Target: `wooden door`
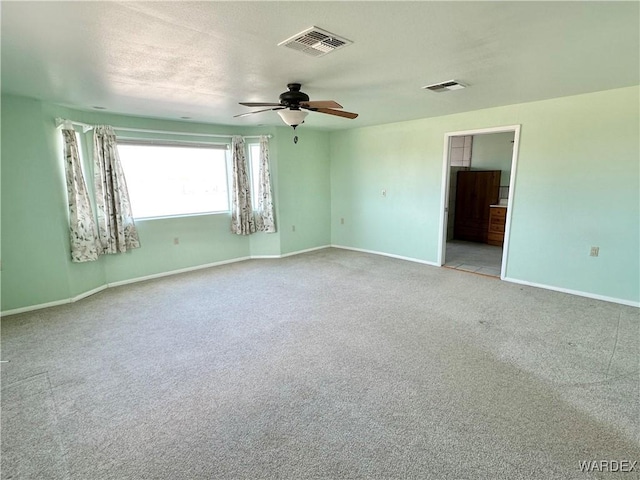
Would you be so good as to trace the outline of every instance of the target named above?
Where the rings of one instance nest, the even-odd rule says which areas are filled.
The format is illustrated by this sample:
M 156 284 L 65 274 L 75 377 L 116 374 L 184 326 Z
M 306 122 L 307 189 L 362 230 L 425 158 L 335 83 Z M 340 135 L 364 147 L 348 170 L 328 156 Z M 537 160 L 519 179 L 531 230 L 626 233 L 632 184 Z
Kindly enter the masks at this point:
M 454 239 L 486 243 L 488 236 L 490 205 L 499 203 L 500 171 L 458 171 L 457 178 L 454 229 Z

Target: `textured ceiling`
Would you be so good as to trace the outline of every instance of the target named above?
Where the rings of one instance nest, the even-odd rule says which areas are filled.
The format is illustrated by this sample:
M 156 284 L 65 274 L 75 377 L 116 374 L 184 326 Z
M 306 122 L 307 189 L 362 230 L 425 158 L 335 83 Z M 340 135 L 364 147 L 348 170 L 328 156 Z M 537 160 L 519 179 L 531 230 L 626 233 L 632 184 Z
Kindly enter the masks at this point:
M 360 113 L 355 121 L 312 112 L 306 123 L 309 127 L 345 128 L 393 122 L 634 85 L 639 82 L 639 2 L 277 2 L 5 2 L 1 3 L 2 90 L 84 110 L 99 106 L 115 113 L 175 119 L 190 117 L 195 121 L 232 125 L 283 125 L 274 111 L 237 119 L 232 116 L 249 111 L 240 101 L 276 101 L 288 82 L 300 82 L 311 100 L 337 100 L 347 110 Z M 352 40 L 354 44 L 322 57 L 309 57 L 276 44 L 313 25 Z M 421 86 L 452 79 L 470 85 L 463 90 L 439 94 L 421 90 Z

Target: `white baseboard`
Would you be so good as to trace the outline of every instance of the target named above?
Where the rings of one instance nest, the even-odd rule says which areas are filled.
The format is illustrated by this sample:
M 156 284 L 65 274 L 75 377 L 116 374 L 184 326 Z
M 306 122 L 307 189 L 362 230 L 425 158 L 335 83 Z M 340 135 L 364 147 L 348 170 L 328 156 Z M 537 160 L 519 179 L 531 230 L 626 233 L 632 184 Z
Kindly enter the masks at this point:
M 1 312 L 0 311 L 0 316 L 3 317 L 16 314 L 57 306 L 69 303 L 72 303 L 72 299 L 68 298 L 70 299 L 65 299 L 28 306 L 18 308 Z
M 75 302 L 99 292 L 108 288 L 108 285 L 103 285 L 91 290 L 81 293 L 78 295 L 70 298 L 39 304 L 19 308 L 6 311 L 0 312 L 0 317 L 2 317 L 32 311 L 47 308 Z
M 100 292 L 108 288 L 108 284 L 105 284 L 91 290 L 82 293 L 76 296 L 69 299 L 69 303 L 73 303 L 82 299 Z
M 280 258 L 284 258 L 287 257 L 301 254 L 310 252 L 324 249 L 329 248 L 332 246 L 330 245 L 325 245 L 323 246 L 315 247 L 307 249 L 291 252 L 284 254 L 281 255 Z
M 244 261 L 251 259 L 251 257 L 238 257 L 238 258 L 226 260 L 189 267 L 158 273 L 115 282 L 111 282 L 106 285 L 108 287 L 115 287 L 149 280 L 198 270 Z
M 315 247 L 311 248 L 287 253 L 278 255 L 253 255 L 249 258 L 254 259 L 278 259 L 310 252 L 324 249 L 332 247 L 329 245 L 325 245 L 323 246 Z
M 516 279 L 509 277 L 504 277 L 504 281 L 532 287 L 540 288 L 583 297 L 614 303 L 626 305 L 634 307 L 640 307 L 640 302 L 636 302 L 629 300 L 606 296 L 575 290 L 543 284 Z
M 179 269 L 115 282 L 108 283 L 70 298 L 45 303 L 22 307 L 15 309 L 0 312 L 0 317 L 12 315 L 52 307 L 75 302 L 109 288 L 140 282 L 172 275 L 208 268 L 254 259 L 262 259 L 266 258 L 277 259 L 322 249 L 329 248 L 329 245 L 287 253 L 282 255 L 266 256 L 253 256 L 241 257 Z
M 440 267 L 439 263 L 418 259 L 416 258 L 397 255 L 384 252 L 369 250 L 334 244 L 332 247 L 336 248 L 349 250 L 378 255 L 384 256 L 407 261 L 424 264 L 432 266 Z
M 80 300 L 109 288 L 197 270 L 254 259 L 278 259 L 314 251 L 325 249 L 330 247 L 372 254 L 439 267 L 442 266 L 434 262 L 382 252 L 346 246 L 333 244 L 301 250 L 280 255 L 272 255 L 243 257 L 174 270 L 121 281 L 108 283 L 70 298 L 8 310 L 0 313 L 1 317 L 72 303 Z M 622 299 L 569 289 L 516 279 L 509 277 L 501 279 L 508 282 L 580 296 L 588 298 L 640 308 L 640 302 Z
M 126 280 L 108 283 L 70 298 L 39 304 L 19 308 L 0 312 L 0 317 L 2 317 L 52 307 L 75 302 L 83 299 L 87 297 L 100 292 L 109 288 L 148 280 L 187 272 L 207 268 L 243 261 L 250 259 L 252 257 L 240 257 L 233 259 L 194 266 L 150 275 Z
M 578 296 L 614 303 L 640 308 L 640 302 L 628 300 L 569 289 L 520 280 L 505 276 L 502 280 L 513 283 L 560 292 Z M 337 248 L 385 256 L 434 266 L 441 267 L 438 263 L 421 260 L 413 258 L 369 250 L 339 245 L 331 245 L 332 247 Z

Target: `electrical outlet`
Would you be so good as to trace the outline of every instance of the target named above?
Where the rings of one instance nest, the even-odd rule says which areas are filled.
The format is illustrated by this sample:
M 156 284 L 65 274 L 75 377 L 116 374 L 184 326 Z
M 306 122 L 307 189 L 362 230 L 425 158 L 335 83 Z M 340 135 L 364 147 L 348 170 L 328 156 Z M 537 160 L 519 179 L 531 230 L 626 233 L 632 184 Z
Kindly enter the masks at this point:
M 382 197 L 386 197 L 387 195 L 387 190 L 385 189 L 384 188 L 381 192 Z
M 179 245 L 180 242 L 179 237 L 175 237 L 173 240 L 174 245 Z
M 597 246 L 592 246 L 590 250 L 590 256 L 594 257 L 598 257 L 599 255 L 599 247 Z

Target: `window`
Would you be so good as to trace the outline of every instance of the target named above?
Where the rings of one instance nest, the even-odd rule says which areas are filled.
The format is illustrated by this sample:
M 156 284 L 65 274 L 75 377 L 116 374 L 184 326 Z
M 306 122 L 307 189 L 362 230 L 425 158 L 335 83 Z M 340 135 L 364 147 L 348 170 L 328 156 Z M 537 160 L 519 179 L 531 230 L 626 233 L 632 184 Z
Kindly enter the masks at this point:
M 249 173 L 251 181 L 251 194 L 253 209 L 257 211 L 259 200 L 259 182 L 260 160 L 260 144 L 248 144 L 249 152 Z
M 221 212 L 229 210 L 229 202 L 226 145 L 153 144 L 140 142 L 118 141 L 118 149 L 128 188 L 134 217 L 143 218 Z

